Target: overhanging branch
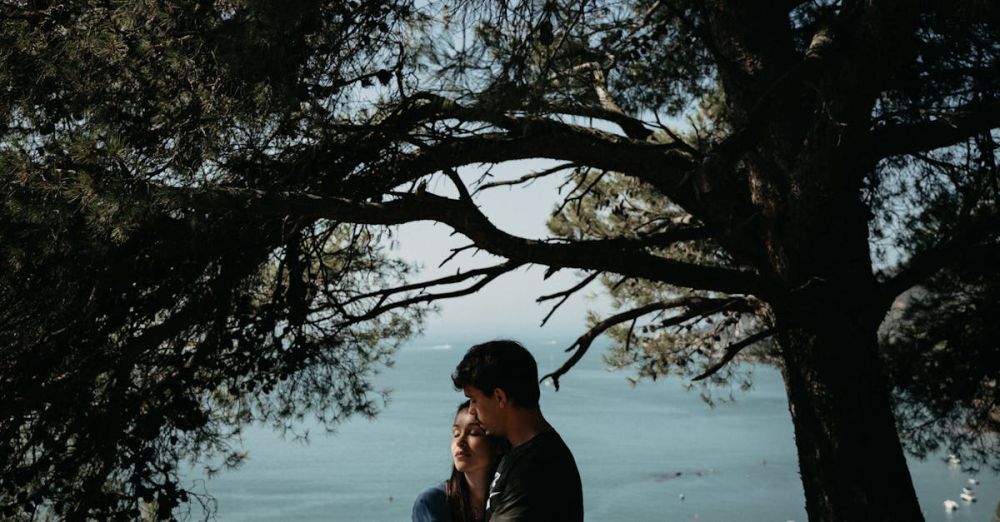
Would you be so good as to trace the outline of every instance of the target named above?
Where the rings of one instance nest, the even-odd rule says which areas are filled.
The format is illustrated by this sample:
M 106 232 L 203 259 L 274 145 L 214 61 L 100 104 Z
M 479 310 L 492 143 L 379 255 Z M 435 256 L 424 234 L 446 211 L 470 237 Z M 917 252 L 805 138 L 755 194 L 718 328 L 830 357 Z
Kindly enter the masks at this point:
M 374 189 L 385 192 L 430 174 L 469 165 L 488 164 L 527 159 L 549 159 L 568 162 L 583 167 L 619 172 L 647 183 L 696 215 L 699 200 L 691 185 L 682 183 L 699 164 L 699 160 L 693 157 L 690 147 L 683 143 L 654 143 L 540 116 L 509 113 L 490 108 L 461 105 L 453 100 L 429 93 L 421 93 L 406 100 L 399 109 L 351 141 L 368 144 L 375 137 L 388 142 L 406 141 L 419 138 L 419 149 L 383 153 L 361 170 L 339 183 L 337 194 L 369 194 Z M 439 122 L 457 126 L 486 124 L 486 129 L 461 137 L 435 134 L 430 125 Z M 623 114 L 616 116 L 605 108 L 593 108 L 605 117 L 631 118 Z M 631 119 L 631 126 L 642 125 L 638 120 Z
M 469 279 L 496 274 L 513 270 L 517 266 L 510 266 L 508 262 L 498 265 L 470 270 L 435 279 L 372 291 L 354 296 L 340 303 L 343 307 L 367 299 L 378 297 L 383 300 L 400 293 L 425 290 L 432 287 L 450 285 L 463 282 Z
M 418 221 L 434 221 L 446 224 L 470 239 L 481 249 L 513 261 L 551 266 L 613 272 L 688 288 L 734 294 L 751 294 L 766 299 L 777 296 L 780 288 L 755 273 L 677 261 L 653 255 L 636 248 L 638 240 L 618 239 L 552 243 L 513 236 L 496 228 L 474 204 L 427 193 L 408 195 L 389 202 L 357 202 L 344 198 L 324 197 L 308 194 L 240 189 L 184 189 L 161 187 L 157 190 L 162 202 L 175 208 L 222 209 L 245 212 L 320 218 L 360 224 L 394 225 Z
M 527 159 L 549 159 L 565 161 L 592 168 L 621 172 L 650 184 L 668 196 L 676 195 L 679 182 L 696 164 L 682 146 L 675 144 L 658 144 L 639 141 L 599 130 L 537 117 L 517 117 L 501 115 L 485 115 L 478 111 L 455 110 L 451 117 L 467 122 L 485 121 L 503 130 L 498 132 L 486 132 L 467 137 L 442 139 L 417 151 L 395 155 L 374 163 L 357 178 L 370 184 L 373 177 L 388 189 L 402 185 L 427 174 L 468 165 L 494 163 Z
M 395 309 L 404 308 L 418 304 L 464 296 L 475 293 L 500 276 L 518 268 L 522 263 L 509 261 L 501 264 L 476 271 L 482 278 L 475 283 L 464 288 L 448 292 L 434 293 L 425 293 L 390 303 L 386 304 L 387 295 L 383 295 L 377 304 L 363 314 L 355 316 L 347 313 L 345 309 L 340 309 L 346 320 L 337 325 L 342 327 L 363 322 Z
M 994 214 L 979 219 L 963 228 L 951 237 L 935 246 L 914 255 L 904 268 L 891 278 L 882 283 L 880 293 L 880 309 L 886 308 L 897 296 L 928 278 L 965 255 L 982 241 L 992 235 L 1000 234 L 1000 214 Z
M 880 126 L 871 132 L 869 140 L 870 157 L 875 161 L 892 156 L 924 152 L 957 144 L 978 134 L 1000 127 L 1000 102 L 994 101 L 987 103 L 971 104 L 947 114 L 940 115 L 933 120 L 917 123 Z
M 574 367 L 588 350 L 595 339 L 613 326 L 627 322 L 633 321 L 626 343 L 631 344 L 631 333 L 635 320 L 650 313 L 677 308 L 688 308 L 689 312 L 679 316 L 687 319 L 713 313 L 714 310 L 720 310 L 731 305 L 743 301 L 738 298 L 720 298 L 684 297 L 650 304 L 611 316 L 596 324 L 576 340 L 566 351 L 575 351 L 572 355 L 560 368 L 542 377 L 540 382 L 548 378 L 552 379 L 555 389 L 559 390 L 559 378 L 564 375 Z

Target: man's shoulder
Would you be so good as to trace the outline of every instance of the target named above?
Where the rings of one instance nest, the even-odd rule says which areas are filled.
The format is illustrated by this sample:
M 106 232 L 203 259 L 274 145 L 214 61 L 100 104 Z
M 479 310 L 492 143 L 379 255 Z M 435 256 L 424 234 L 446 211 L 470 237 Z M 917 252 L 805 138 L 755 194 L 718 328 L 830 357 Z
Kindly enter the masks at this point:
M 504 458 L 499 471 L 511 477 L 515 477 L 521 481 L 529 482 L 550 480 L 553 475 L 559 475 L 569 472 L 578 474 L 574 457 L 568 447 L 559 435 L 553 430 L 549 430 L 538 435 L 521 446 L 515 448 Z
M 573 460 L 572 452 L 559 434 L 554 430 L 550 430 L 541 433 L 527 443 L 530 447 L 526 448 L 525 454 L 531 454 L 531 460 Z

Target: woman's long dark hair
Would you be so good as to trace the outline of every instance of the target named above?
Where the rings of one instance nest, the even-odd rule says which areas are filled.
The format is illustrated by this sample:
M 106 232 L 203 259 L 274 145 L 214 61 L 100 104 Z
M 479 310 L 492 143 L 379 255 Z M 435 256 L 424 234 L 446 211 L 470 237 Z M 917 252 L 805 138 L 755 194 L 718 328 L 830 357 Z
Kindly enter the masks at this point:
M 453 522 L 477 522 L 483 519 L 474 517 L 470 498 L 470 489 L 464 474 L 456 469 L 453 461 L 451 474 L 446 483 L 446 489 L 447 499 Z M 500 458 L 509 448 L 509 443 L 502 437 L 486 435 L 492 446 L 492 459 L 487 477 L 491 479 L 494 475 L 499 464 Z M 456 417 L 470 406 L 470 402 L 467 400 L 460 404 L 456 412 Z

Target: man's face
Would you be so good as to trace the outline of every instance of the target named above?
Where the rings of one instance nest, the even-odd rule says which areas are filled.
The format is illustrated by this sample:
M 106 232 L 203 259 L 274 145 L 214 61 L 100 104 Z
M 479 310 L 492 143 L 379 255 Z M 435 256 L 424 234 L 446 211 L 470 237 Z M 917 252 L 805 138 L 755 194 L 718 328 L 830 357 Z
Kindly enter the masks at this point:
M 478 388 L 470 385 L 463 388 L 465 396 L 470 400 L 469 413 L 475 417 L 486 432 L 495 435 L 504 435 L 502 412 L 498 395 L 495 389 L 493 394 L 488 395 Z

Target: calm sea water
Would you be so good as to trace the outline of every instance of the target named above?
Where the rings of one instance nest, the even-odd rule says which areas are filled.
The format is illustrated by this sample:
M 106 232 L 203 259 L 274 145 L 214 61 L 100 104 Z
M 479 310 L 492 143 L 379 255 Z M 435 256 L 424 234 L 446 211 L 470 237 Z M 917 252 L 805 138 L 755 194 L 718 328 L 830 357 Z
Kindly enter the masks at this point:
M 574 452 L 583 481 L 586 517 L 589 521 L 806 521 L 803 494 L 798 474 L 792 427 L 780 374 L 772 368 L 756 367 L 754 390 L 737 395 L 737 402 L 710 409 L 677 378 L 631 386 L 625 380 L 626 373 L 605 371 L 596 348 L 563 380 L 560 392 L 544 386 L 541 401 L 543 411 Z M 249 430 L 244 439 L 251 458 L 240 469 L 223 473 L 207 481 L 207 489 L 218 500 L 218 521 L 408 521 L 412 500 L 424 488 L 444 479 L 450 469 L 449 440 L 454 409 L 463 397 L 450 386 L 449 375 L 473 339 L 421 340 L 398 352 L 395 366 L 383 372 L 378 382 L 393 389 L 391 402 L 374 421 L 359 419 L 346 423 L 334 435 L 314 434 L 308 445 L 286 441 L 267 429 Z M 978 475 L 977 503 L 959 502 L 959 494 L 970 476 L 934 457 L 925 461 L 909 460 L 915 486 L 928 521 L 991 521 L 1000 500 L 1000 477 L 985 472 Z M 536 355 L 542 373 L 562 363 L 564 342 L 522 339 Z M 946 514 L 942 504 L 947 497 L 961 503 L 958 511 Z M 193 472 L 190 481 L 204 480 Z

